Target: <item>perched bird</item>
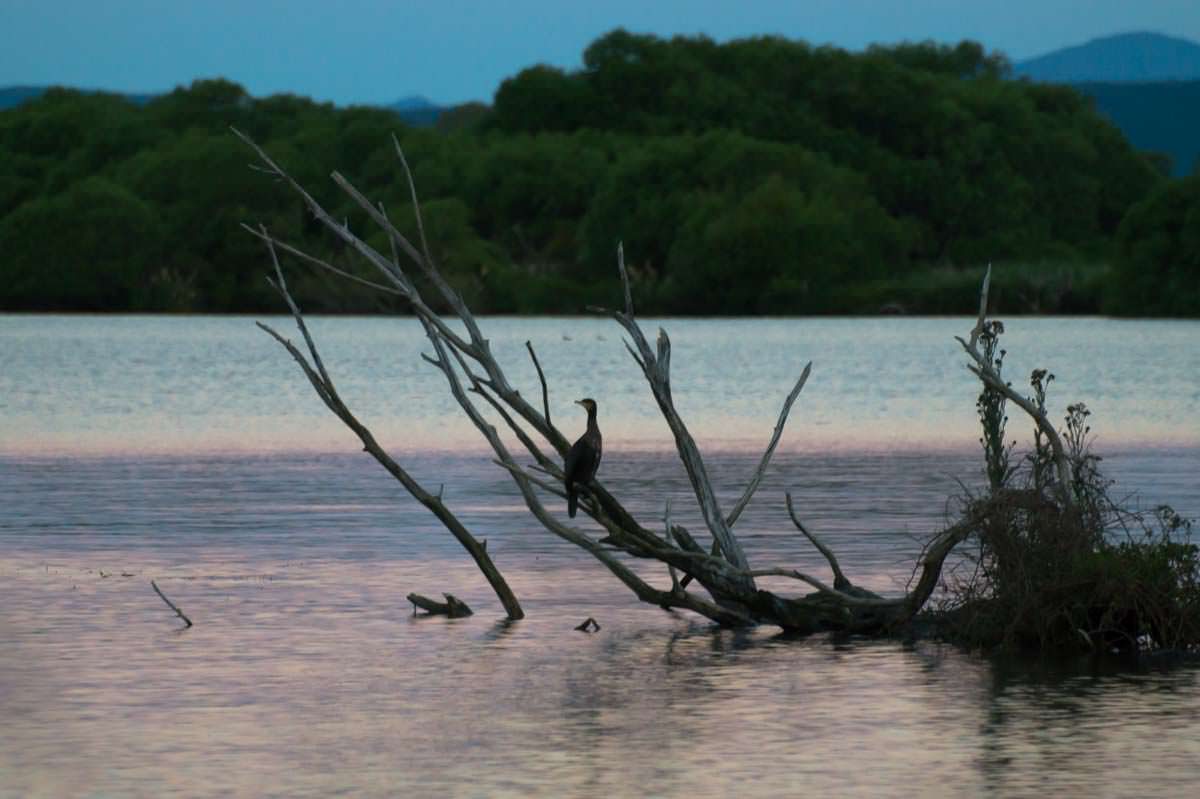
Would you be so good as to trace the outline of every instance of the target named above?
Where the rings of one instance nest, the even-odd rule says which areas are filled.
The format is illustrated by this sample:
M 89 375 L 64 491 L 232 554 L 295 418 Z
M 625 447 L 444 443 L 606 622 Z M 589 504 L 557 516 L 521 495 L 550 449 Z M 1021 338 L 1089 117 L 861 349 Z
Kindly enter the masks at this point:
M 564 480 L 568 498 L 568 513 L 571 518 L 575 517 L 577 508 L 579 487 L 588 483 L 596 473 L 602 456 L 602 438 L 597 423 L 597 404 L 592 398 L 585 398 L 575 402 L 588 410 L 587 430 L 572 446 L 566 457 L 564 465 Z

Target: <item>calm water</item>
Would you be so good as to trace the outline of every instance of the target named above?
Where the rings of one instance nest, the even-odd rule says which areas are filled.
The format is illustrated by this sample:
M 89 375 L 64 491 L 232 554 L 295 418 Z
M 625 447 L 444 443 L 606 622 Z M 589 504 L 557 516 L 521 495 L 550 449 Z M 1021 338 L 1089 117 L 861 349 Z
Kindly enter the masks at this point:
M 344 395 L 407 466 L 431 487 L 445 482 L 448 502 L 488 545 L 530 615 L 512 626 L 467 558 L 329 416 L 283 353 L 245 318 L 0 317 L 0 796 L 455 796 L 832 795 L 1191 796 L 1200 773 L 1200 668 L 995 662 L 935 644 L 780 637 L 770 628 L 738 634 L 639 604 L 599 567 L 528 523 L 511 491 L 447 401 L 436 374 L 416 358 L 422 343 L 410 322 L 369 319 L 315 319 L 313 326 Z M 970 327 L 966 319 L 672 321 L 676 394 L 726 498 L 736 497 L 774 423 L 779 403 L 807 359 L 816 361 L 771 473 L 738 527 L 754 564 L 824 568 L 792 531 L 781 497 L 792 489 L 804 516 L 838 552 L 854 579 L 884 592 L 901 591 L 922 536 L 937 528 L 957 479 L 978 483 L 972 384 L 950 337 Z M 1167 500 L 1200 517 L 1200 324 L 1196 323 L 1009 319 L 1014 383 L 1035 364 L 1053 367 L 1055 414 L 1076 398 L 1087 398 L 1110 473 L 1145 505 Z M 690 520 L 686 481 L 612 322 L 573 319 L 489 320 L 487 330 L 518 384 L 532 397 L 538 388 L 522 347 L 531 338 L 551 380 L 554 415 L 573 434 L 583 426 L 572 398 L 596 396 L 606 437 L 604 481 L 651 523 L 670 496 L 675 517 Z M 453 621 L 412 617 L 403 596 L 451 591 L 476 607 L 475 617 Z M 157 582 L 197 623 L 184 632 L 148 585 Z M 592 636 L 571 630 L 588 615 L 603 626 Z

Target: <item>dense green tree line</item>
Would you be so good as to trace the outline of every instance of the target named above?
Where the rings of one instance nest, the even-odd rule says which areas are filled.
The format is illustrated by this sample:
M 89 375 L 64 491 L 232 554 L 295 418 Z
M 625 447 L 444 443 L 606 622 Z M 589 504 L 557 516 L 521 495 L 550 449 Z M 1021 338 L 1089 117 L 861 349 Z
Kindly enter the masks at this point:
M 412 210 L 390 139 L 397 134 L 414 169 L 434 255 L 479 309 L 496 312 L 577 312 L 590 303 L 613 303 L 615 241 L 623 238 L 643 309 L 671 313 L 870 313 L 890 304 L 913 310 L 960 311 L 958 296 L 984 261 L 1019 263 L 1023 290 L 1011 292 L 1009 304 L 1045 310 L 1097 310 L 1106 285 L 1113 311 L 1195 314 L 1200 301 L 1123 290 L 1145 276 L 1130 264 L 1147 258 L 1195 279 L 1196 236 L 1180 235 L 1164 246 L 1158 225 L 1195 223 L 1197 195 L 1167 180 L 1073 89 L 1007 80 L 1005 61 L 972 43 L 873 48 L 859 55 L 771 37 L 718 44 L 703 38 L 661 39 L 615 31 L 589 46 L 580 71 L 528 68 L 501 85 L 491 108 L 472 104 L 444 113 L 436 129 L 408 128 L 390 110 L 320 104 L 293 95 L 255 99 L 227 80 L 197 82 L 139 106 L 109 95 L 57 90 L 0 115 L 0 309 L 258 311 L 278 309 L 264 279 L 264 251 L 237 223 L 255 222 L 348 270 L 367 270 L 322 232 L 287 189 L 248 167 L 250 155 L 229 131 L 231 125 L 248 132 L 335 214 L 384 249 L 385 240 L 327 178 L 335 168 L 384 205 L 396 223 L 413 230 Z M 390 299 L 305 267 L 292 280 L 298 299 L 311 311 L 374 311 L 393 307 Z M 1096 266 L 1116 258 L 1121 266 L 1103 279 Z

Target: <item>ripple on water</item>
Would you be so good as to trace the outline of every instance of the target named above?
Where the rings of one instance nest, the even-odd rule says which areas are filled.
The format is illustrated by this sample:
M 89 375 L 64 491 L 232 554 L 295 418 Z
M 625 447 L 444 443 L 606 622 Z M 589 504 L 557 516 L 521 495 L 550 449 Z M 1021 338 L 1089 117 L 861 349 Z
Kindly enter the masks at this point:
M 456 544 L 362 456 L 16 459 L 0 461 L 0 492 L 7 498 L 0 577 L 0 795 L 394 795 L 794 795 L 801 790 L 884 795 L 897 788 L 953 795 L 1055 793 L 1171 795 L 1191 778 L 1199 744 L 1189 731 L 1200 705 L 1195 668 L 1133 673 L 1075 666 L 1056 671 L 986 661 L 937 644 L 782 637 L 767 629 L 735 633 L 639 604 L 600 568 L 527 523 L 487 460 L 463 454 L 415 457 L 417 470 L 457 474 L 449 499 L 466 498 L 464 518 L 488 543 L 530 616 L 520 623 L 503 624 L 497 603 Z M 841 552 L 844 566 L 882 590 L 897 590 L 920 534 L 938 523 L 944 498 L 971 454 L 832 454 L 783 457 L 741 523 L 753 559 L 823 569 L 790 528 L 778 497 L 792 487 L 809 521 Z M 648 520 L 671 495 L 676 519 L 688 520 L 686 480 L 669 457 L 645 453 L 605 461 L 605 478 Z M 412 617 L 402 597 L 413 590 L 428 594 L 450 589 L 479 610 L 473 618 L 452 621 Z M 710 459 L 722 494 L 731 498 L 755 458 L 738 451 Z M 1176 453 L 1143 488 L 1197 498 L 1176 466 L 1196 462 Z M 153 578 L 197 623 L 186 633 L 148 586 Z M 1137 473 L 1148 465 L 1140 454 L 1110 464 Z M 591 636 L 571 629 L 589 615 L 604 628 Z
M 354 445 L 279 350 L 243 317 L 0 317 L 0 796 L 260 795 L 559 796 L 876 794 L 1190 796 L 1200 755 L 1193 725 L 1200 707 L 1195 667 L 1137 672 L 1090 663 L 1047 666 L 988 661 L 936 644 L 782 637 L 767 629 L 735 633 L 639 604 L 601 568 L 529 523 L 503 474 L 491 467 L 419 354 L 420 331 L 402 320 L 317 318 L 311 323 L 347 399 L 421 481 L 446 484 L 447 500 L 488 546 L 530 615 L 518 624 L 503 623 L 495 599 L 449 535 Z M 817 361 L 770 472 L 738 527 L 752 560 L 824 573 L 827 568 L 795 532 L 781 503 L 785 490 L 858 581 L 883 592 L 901 590 L 922 537 L 939 526 L 959 478 L 979 484 L 973 383 L 950 336 L 970 326 L 966 319 L 671 320 L 675 393 L 726 505 L 737 497 L 792 381 L 808 358 Z M 1050 364 L 1059 377 L 1052 400 L 1088 399 L 1110 473 L 1149 506 L 1164 501 L 1200 517 L 1199 324 L 1024 318 L 1009 326 L 1010 374 Z M 607 448 L 600 476 L 647 525 L 658 525 L 667 498 L 675 521 L 701 528 L 665 430 L 609 322 L 575 319 L 485 320 L 493 345 L 527 394 L 538 385 L 523 344 L 532 339 L 552 385 L 552 413 L 568 432 L 583 427 L 574 397 L 598 395 Z M 451 590 L 479 611 L 455 621 L 411 617 L 404 595 Z M 197 623 L 186 632 L 148 585 L 153 578 Z M 572 629 L 590 615 L 604 628 L 589 636 Z M 664 585 L 668 577 L 644 562 L 635 568 Z

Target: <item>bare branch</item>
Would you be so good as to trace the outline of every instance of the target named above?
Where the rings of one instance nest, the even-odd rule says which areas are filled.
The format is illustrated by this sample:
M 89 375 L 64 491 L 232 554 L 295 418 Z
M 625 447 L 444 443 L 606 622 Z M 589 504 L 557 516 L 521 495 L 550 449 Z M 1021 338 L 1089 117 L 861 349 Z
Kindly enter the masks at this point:
M 625 308 L 625 314 L 632 319 L 634 312 L 630 283 L 624 260 L 623 242 L 619 242 L 617 250 L 618 258 L 618 268 L 623 287 Z
M 845 576 L 833 552 L 813 534 L 805 526 L 800 520 L 795 512 L 791 495 L 789 491 L 785 496 L 787 509 L 793 523 L 800 531 L 818 550 L 825 558 L 829 564 L 834 575 L 834 587 L 839 590 L 850 587 L 851 583 Z
M 674 407 L 671 395 L 669 370 L 670 358 L 670 341 L 664 330 L 660 330 L 657 342 L 657 354 L 651 350 L 640 327 L 632 316 L 618 312 L 614 317 L 630 336 L 637 350 L 637 355 L 630 350 L 642 369 L 662 414 L 674 436 L 677 451 L 684 465 L 702 512 L 706 525 L 719 545 L 726 559 L 742 573 L 748 588 L 753 588 L 753 579 L 749 575 L 749 565 L 743 549 L 725 519 L 698 448 L 685 424 Z
M 810 360 L 806 365 L 799 378 L 784 403 L 770 441 L 752 477 L 743 494 L 730 513 L 727 519 L 727 524 L 732 528 L 752 498 L 763 478 L 784 429 L 791 407 L 803 388 L 811 372 L 812 363 Z
M 970 334 L 970 347 L 974 348 L 977 344 L 979 338 L 982 334 L 985 328 L 991 273 L 991 264 L 989 263 L 981 286 L 980 297 L 980 305 L 978 314 L 976 324 Z
M 299 365 L 318 395 L 330 410 L 340 417 L 340 409 L 320 376 L 312 367 L 305 356 L 288 340 L 271 327 L 261 322 L 256 322 L 256 326 L 271 336 L 289 352 Z
M 673 544 L 671 517 L 670 498 L 665 501 L 664 518 L 665 538 L 668 544 Z M 682 593 L 683 589 L 681 585 L 675 569 L 673 565 L 668 564 L 668 569 L 672 584 L 672 594 Z
M 396 135 L 393 133 L 392 138 L 396 152 L 401 162 L 407 180 L 414 209 L 414 213 L 422 249 L 425 257 L 432 267 L 433 261 L 427 241 L 418 197 L 412 172 Z
M 473 612 L 467 604 L 450 594 L 444 592 L 445 602 L 439 602 L 415 593 L 409 593 L 406 598 L 414 607 L 414 615 L 417 608 L 423 609 L 430 615 L 444 615 L 450 618 L 460 618 L 473 615 Z
M 379 253 L 364 241 L 353 234 L 345 224 L 337 221 L 309 194 L 277 164 L 250 138 L 235 128 L 230 129 L 254 150 L 268 167 L 298 193 L 314 216 L 331 231 L 378 269 L 391 281 L 410 304 L 417 315 L 439 329 L 442 335 L 456 347 L 465 352 L 475 352 L 475 346 L 464 341 L 423 301 L 412 282 L 400 268 L 398 262 L 394 262 Z M 365 208 L 375 221 L 383 220 L 388 231 L 400 235 L 385 217 L 351 186 L 355 200 L 365 204 Z M 474 324 L 473 320 L 467 327 L 470 331 Z M 408 249 L 416 253 L 409 243 Z M 407 243 L 401 235 L 401 242 Z M 423 263 L 416 254 L 419 263 Z
M 154 580 L 150 580 L 152 587 L 159 596 L 177 615 L 185 624 L 185 629 L 192 627 L 193 623 L 183 612 L 180 608 L 173 603 L 159 588 Z
M 417 300 L 411 281 L 389 261 L 352 233 L 344 223 L 338 221 L 328 214 L 322 206 L 273 160 L 249 137 L 235 128 L 231 128 L 232 132 L 255 151 L 263 162 L 270 170 L 299 194 L 312 214 L 328 228 L 384 273 L 409 300 Z
M 978 349 L 978 341 L 985 329 L 988 291 L 990 282 L 991 268 L 989 264 L 982 286 L 979 315 L 967 341 L 960 337 L 955 337 L 972 361 L 967 367 L 985 386 L 998 392 L 1022 409 L 1034 422 L 1037 427 L 1046 437 L 1050 445 L 1058 477 L 1058 493 L 1064 508 L 1073 508 L 1075 504 L 1072 494 L 1072 469 L 1061 438 L 1045 413 L 1033 401 L 1017 392 L 1000 376 L 995 367 Z
M 819 579 L 794 569 L 776 568 L 751 570 L 754 577 L 775 576 L 785 577 L 798 580 L 806 583 L 823 593 L 831 596 L 848 605 L 854 605 L 862 607 L 875 607 L 897 605 L 904 603 L 904 598 L 892 599 L 884 599 L 877 597 L 862 597 L 849 594 L 835 587 L 830 587 Z
M 401 247 L 414 263 L 424 267 L 424 259 L 418 251 L 378 208 L 363 195 L 343 176 L 336 171 L 330 174 L 331 179 L 349 195 L 370 217 L 379 226 Z
M 475 391 L 488 402 L 501 417 L 525 448 L 535 459 L 541 467 L 548 470 L 553 469 L 557 470 L 557 464 L 545 455 L 542 451 L 498 400 L 482 387 L 477 385 Z M 561 477 L 561 470 L 558 471 Z
M 317 370 L 324 384 L 331 395 L 336 394 L 331 378 L 326 370 L 299 310 L 289 293 L 271 237 L 267 235 L 266 228 L 260 225 L 261 236 L 266 242 L 272 261 L 276 277 L 277 283 L 268 280 L 282 296 L 288 305 L 303 336 Z
M 525 617 L 519 603 L 482 544 L 472 536 L 453 513 L 445 506 L 440 497 L 428 492 L 379 446 L 372 433 L 356 418 L 342 401 L 332 384 L 323 373 L 323 368 L 315 370 L 295 346 L 267 325 L 257 323 L 259 327 L 276 339 L 297 361 L 317 393 L 334 414 L 358 436 L 364 447 L 411 495 L 432 512 L 470 554 L 504 606 L 510 619 L 519 619 Z M 280 282 L 277 286 L 287 301 L 297 325 L 304 333 L 315 362 L 321 364 L 315 344 L 308 335 L 300 310 L 287 292 L 286 283 Z M 439 340 L 439 351 L 446 368 L 450 368 Z
M 404 292 L 393 287 L 371 281 L 336 267 L 321 259 L 315 257 L 296 248 L 277 238 L 262 233 L 242 222 L 241 227 L 252 235 L 272 244 L 277 248 L 294 256 L 348 280 L 389 294 L 404 296 Z
M 550 406 L 548 400 L 548 390 L 547 385 L 543 371 L 531 342 L 527 339 L 526 346 L 537 372 L 542 392 L 544 411 L 544 416 L 547 426 L 551 424 Z
M 633 359 L 644 372 L 647 369 L 644 361 L 627 341 L 623 340 L 622 342 Z

